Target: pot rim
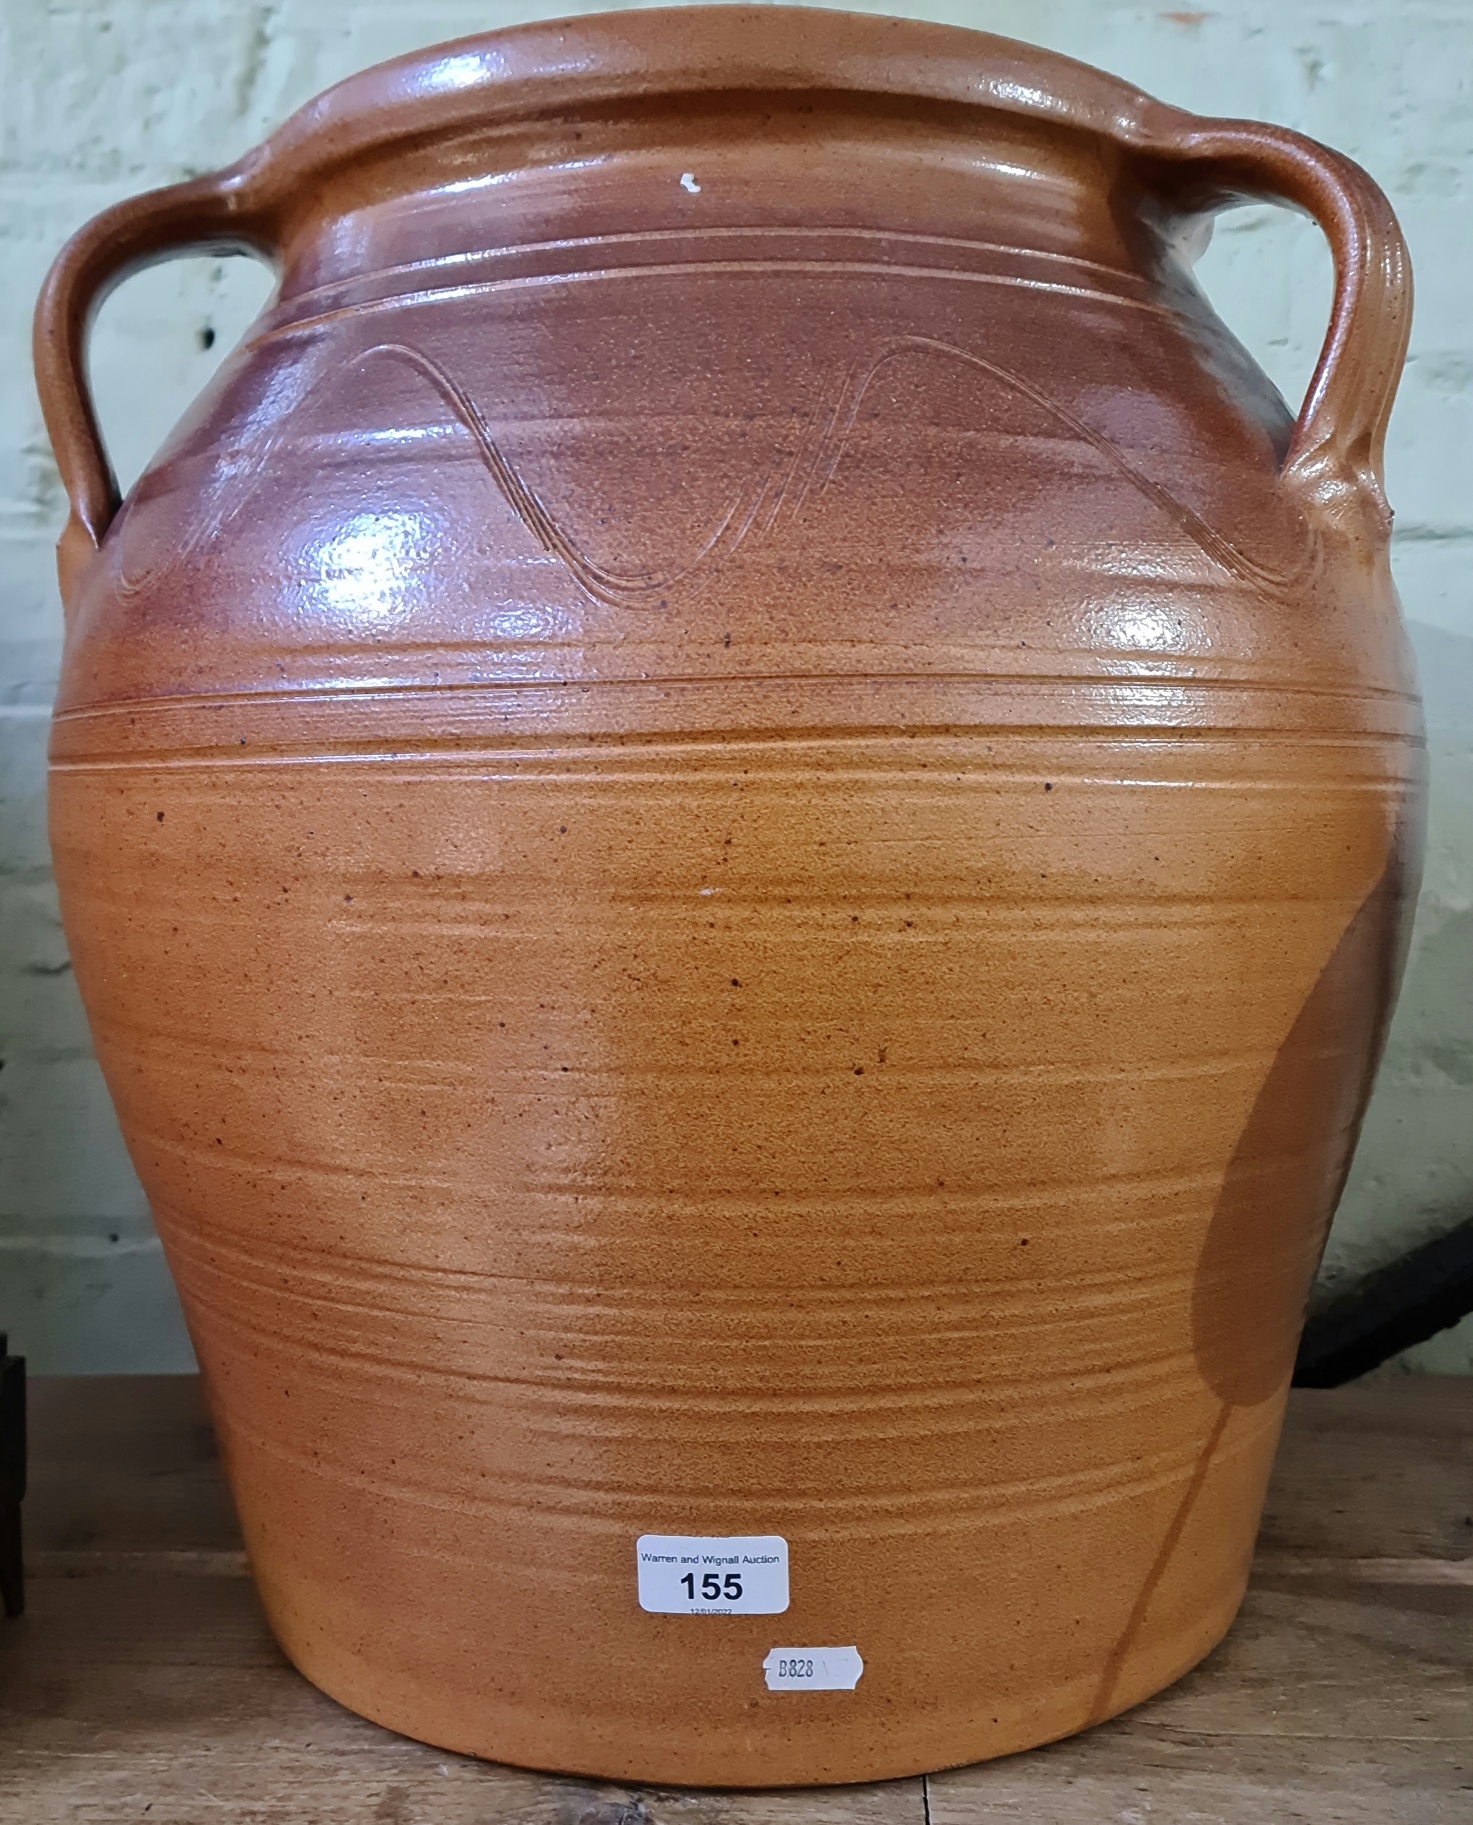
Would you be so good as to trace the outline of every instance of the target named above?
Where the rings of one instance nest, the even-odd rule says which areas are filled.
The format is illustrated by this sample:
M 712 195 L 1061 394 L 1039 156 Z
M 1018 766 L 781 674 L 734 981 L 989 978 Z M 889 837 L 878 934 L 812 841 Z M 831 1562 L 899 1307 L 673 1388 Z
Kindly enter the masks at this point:
M 614 11 L 515 25 L 417 50 L 353 75 L 311 100 L 225 174 L 258 210 L 286 201 L 308 175 L 412 141 L 590 105 L 684 95 L 761 91 L 885 96 L 1001 112 L 1147 149 L 1162 132 L 1195 119 L 1114 77 L 1052 51 L 969 28 L 809 6 L 707 4 Z

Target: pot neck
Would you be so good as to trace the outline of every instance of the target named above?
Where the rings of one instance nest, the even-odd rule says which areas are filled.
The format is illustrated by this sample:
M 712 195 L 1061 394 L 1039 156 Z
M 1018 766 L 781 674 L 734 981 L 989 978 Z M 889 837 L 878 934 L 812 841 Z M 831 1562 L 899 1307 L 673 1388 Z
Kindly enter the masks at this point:
M 421 289 L 455 284 L 476 261 L 543 256 L 560 262 L 702 261 L 760 257 L 803 261 L 843 258 L 911 265 L 978 257 L 1012 270 L 1076 268 L 1094 283 L 1138 292 L 1163 253 L 1146 223 L 1120 148 L 1096 135 L 946 104 L 895 103 L 876 97 L 744 97 L 738 95 L 630 106 L 613 116 L 576 115 L 440 137 L 341 168 L 295 205 L 286 224 L 281 306 L 290 312 L 333 288 Z

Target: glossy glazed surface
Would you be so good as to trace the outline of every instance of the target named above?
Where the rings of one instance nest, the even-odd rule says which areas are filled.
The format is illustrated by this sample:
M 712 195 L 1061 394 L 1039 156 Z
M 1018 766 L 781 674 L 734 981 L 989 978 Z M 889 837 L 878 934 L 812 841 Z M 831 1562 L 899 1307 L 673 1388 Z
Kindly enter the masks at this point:
M 740 1785 L 867 1779 L 1004 1753 L 1107 1717 L 1184 1671 L 1222 1635 L 1240 1598 L 1303 1308 L 1393 997 L 1421 830 L 1420 727 L 1387 564 L 1378 457 L 1410 307 L 1397 231 L 1379 191 L 1349 162 L 1276 129 L 1194 120 L 1056 57 L 969 33 L 843 15 L 722 10 L 599 17 L 488 36 L 353 78 L 234 170 L 100 217 L 59 261 L 38 320 L 38 370 L 75 514 L 62 548 L 70 633 L 53 749 L 53 837 L 72 951 L 105 1071 L 181 1288 L 269 1615 L 296 1664 L 343 1702 L 414 1736 L 498 1758 L 644 1780 Z M 77 373 L 90 300 L 118 271 L 194 239 L 243 241 L 280 259 L 279 296 L 120 511 Z M 1202 213 L 1234 195 L 1281 195 L 1321 217 L 1337 256 L 1336 319 L 1298 424 L 1193 287 L 1185 257 Z M 793 1601 L 783 1616 L 653 1616 L 636 1605 L 634 1542 L 642 1534 L 785 1536 Z M 768 1649 L 857 1643 L 866 1670 L 853 1692 L 768 1692 Z

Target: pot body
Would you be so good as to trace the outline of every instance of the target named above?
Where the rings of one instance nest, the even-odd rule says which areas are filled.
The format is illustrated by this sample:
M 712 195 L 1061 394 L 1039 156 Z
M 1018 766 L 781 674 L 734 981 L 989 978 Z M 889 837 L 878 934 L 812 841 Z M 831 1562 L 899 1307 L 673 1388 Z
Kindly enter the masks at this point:
M 322 166 L 271 217 L 284 262 L 280 294 L 76 573 L 53 753 L 52 830 L 67 932 L 101 1061 L 181 1291 L 266 1610 L 288 1654 L 326 1692 L 400 1731 L 483 1756 L 616 1777 L 729 1785 L 874 1779 L 1003 1753 L 1081 1728 L 1159 1689 L 1218 1641 L 1240 1602 L 1303 1311 L 1388 1014 L 1416 869 L 1421 740 L 1381 535 L 1285 477 L 1292 418 L 1190 283 L 1169 207 L 1108 133 L 818 78 L 862 41 L 915 59 L 996 60 L 995 42 L 921 27 L 728 13 L 538 28 L 419 59 L 416 107 L 451 89 L 444 71 L 499 44 L 548 70 L 573 46 L 644 71 L 597 105 L 525 84 L 521 112 L 329 158 L 334 124 L 364 115 L 363 82 L 292 156 Z M 783 1538 L 791 1587 L 783 1613 L 654 1613 L 639 1604 L 635 1543 L 644 1535 Z M 810 84 L 662 80 L 662 43 L 717 68 L 753 29 L 777 31 Z M 864 1661 L 851 1689 L 769 1690 L 768 1651 L 846 1645 Z

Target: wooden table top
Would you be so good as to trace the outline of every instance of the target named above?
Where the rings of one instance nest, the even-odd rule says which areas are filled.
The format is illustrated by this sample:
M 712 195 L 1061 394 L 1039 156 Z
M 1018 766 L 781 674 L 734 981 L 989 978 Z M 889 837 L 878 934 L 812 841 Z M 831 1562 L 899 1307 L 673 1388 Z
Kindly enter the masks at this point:
M 42 1380 L 32 1383 L 32 1483 L 25 1510 L 30 1577 L 26 1617 L 0 1626 L 0 1820 L 5 1825 L 213 1825 L 831 1825 L 1025 1825 L 1473 1825 L 1473 1381 L 1408 1378 L 1294 1396 L 1248 1597 L 1231 1635 L 1193 1674 L 1126 1716 L 1055 1746 L 975 1767 L 868 1787 L 750 1793 L 621 1788 L 500 1767 L 430 1749 L 360 1720 L 317 1692 L 289 1667 L 268 1635 L 248 1577 L 195 1379 L 118 1377 Z

